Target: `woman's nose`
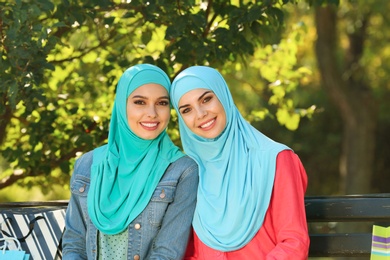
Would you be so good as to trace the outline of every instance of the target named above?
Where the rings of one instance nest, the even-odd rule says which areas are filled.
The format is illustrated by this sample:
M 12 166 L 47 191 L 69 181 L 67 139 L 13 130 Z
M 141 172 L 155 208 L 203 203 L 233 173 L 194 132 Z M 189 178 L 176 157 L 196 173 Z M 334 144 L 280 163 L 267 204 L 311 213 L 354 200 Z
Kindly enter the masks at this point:
M 199 119 L 203 118 L 207 115 L 207 111 L 204 109 L 201 108 L 197 109 L 197 115 Z
M 155 118 L 157 117 L 157 111 L 155 107 L 156 106 L 151 106 L 148 108 L 147 115 L 148 117 Z

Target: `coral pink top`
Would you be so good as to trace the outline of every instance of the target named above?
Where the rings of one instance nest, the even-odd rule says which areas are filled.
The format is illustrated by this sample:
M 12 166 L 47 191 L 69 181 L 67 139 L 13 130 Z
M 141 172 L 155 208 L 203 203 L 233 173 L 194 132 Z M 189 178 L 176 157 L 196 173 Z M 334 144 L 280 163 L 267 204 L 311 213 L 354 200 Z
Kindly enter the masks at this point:
M 307 185 L 307 176 L 304 168 L 300 160 L 296 154 L 290 150 L 286 150 L 279 153 L 276 163 L 276 170 L 274 186 L 270 203 L 263 225 L 252 240 L 245 246 L 238 250 L 227 252 L 223 252 L 210 248 L 201 241 L 193 231 L 184 260 L 207 259 L 219 260 L 256 259 L 278 259 L 276 260 L 290 259 L 299 260 L 308 258 L 309 239 L 306 218 L 304 202 L 304 196 Z

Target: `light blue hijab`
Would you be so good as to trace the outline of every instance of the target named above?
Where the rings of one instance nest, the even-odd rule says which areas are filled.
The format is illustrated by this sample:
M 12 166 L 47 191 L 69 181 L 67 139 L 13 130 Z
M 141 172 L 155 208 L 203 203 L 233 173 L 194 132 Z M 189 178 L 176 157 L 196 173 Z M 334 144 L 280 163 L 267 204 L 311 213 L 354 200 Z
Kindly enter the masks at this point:
M 112 113 L 108 138 L 108 144 L 93 150 L 93 162 L 91 168 L 91 181 L 88 196 L 88 212 L 93 223 L 100 231 L 106 234 L 117 234 L 126 229 L 129 224 L 142 212 L 149 202 L 154 191 L 169 164 L 185 155 L 172 142 L 164 130 L 155 140 L 145 140 L 135 135 L 128 125 L 127 116 L 127 98 L 133 91 L 144 84 L 153 83 L 159 84 L 169 91 L 170 81 L 166 73 L 156 66 L 148 64 L 142 64 L 131 67 L 124 72 L 119 81 L 116 92 L 116 96 Z
M 187 127 L 179 113 L 179 125 L 182 144 L 185 152 L 199 164 L 199 182 L 197 202 L 193 223 L 194 230 L 202 242 L 214 249 L 226 252 L 239 249 L 248 244 L 262 226 L 269 204 L 273 188 L 276 164 L 276 158 L 279 152 L 289 148 L 268 138 L 253 127 L 242 117 L 234 103 L 226 82 L 218 71 L 212 68 L 203 66 L 193 66 L 181 72 L 173 81 L 171 91 L 171 101 L 177 112 L 180 98 L 189 91 L 198 88 L 210 89 L 214 92 L 222 104 L 225 110 L 227 121 L 226 127 L 220 136 L 214 139 L 206 139 L 196 135 Z

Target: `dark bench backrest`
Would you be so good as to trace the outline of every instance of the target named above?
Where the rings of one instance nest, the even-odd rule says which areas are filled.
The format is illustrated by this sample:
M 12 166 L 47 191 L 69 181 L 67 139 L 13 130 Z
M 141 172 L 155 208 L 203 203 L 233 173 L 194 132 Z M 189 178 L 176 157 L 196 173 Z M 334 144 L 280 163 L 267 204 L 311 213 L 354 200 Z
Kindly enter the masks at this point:
M 311 242 L 309 255 L 313 257 L 328 256 L 370 256 L 371 251 L 372 229 L 373 224 L 384 226 L 389 226 L 390 222 L 390 194 L 374 194 L 370 195 L 363 195 L 328 197 L 306 197 L 305 202 L 307 218 Z M 337 231 L 337 226 L 344 226 L 342 231 Z M 367 230 L 359 231 L 355 230 L 365 227 Z M 322 227 L 328 227 L 323 231 L 318 231 Z M 352 223 L 349 228 L 345 223 Z

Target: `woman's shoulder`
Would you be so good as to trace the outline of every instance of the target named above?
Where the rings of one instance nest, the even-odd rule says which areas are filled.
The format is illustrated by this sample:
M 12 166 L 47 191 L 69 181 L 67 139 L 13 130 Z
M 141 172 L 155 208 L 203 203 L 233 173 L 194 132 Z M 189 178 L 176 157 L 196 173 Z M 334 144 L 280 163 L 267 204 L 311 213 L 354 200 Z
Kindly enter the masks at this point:
M 80 156 L 76 161 L 74 167 L 73 175 L 72 177 L 73 179 L 77 177 L 85 178 L 89 179 L 90 177 L 90 171 L 93 160 L 93 154 L 94 150 L 91 150 Z
M 174 162 L 169 166 L 173 168 L 174 169 L 178 169 L 182 171 L 193 171 L 198 170 L 198 166 L 196 162 L 191 158 L 189 156 L 185 155 Z
M 74 170 L 74 175 L 81 175 L 88 178 L 90 177 L 90 170 L 93 163 L 93 160 L 94 154 L 104 153 L 106 149 L 106 145 L 104 145 L 92 150 L 87 152 L 78 158 L 75 163 Z
M 285 150 L 280 151 L 277 156 L 277 163 L 279 164 L 292 163 L 296 162 L 300 162 L 300 158 L 299 157 L 293 150 L 289 149 L 285 149 Z
M 167 169 L 165 175 L 164 173 L 164 178 L 172 178 L 177 179 L 195 175 L 198 176 L 198 166 L 194 160 L 188 156 L 183 156 L 174 162 L 173 161 Z

